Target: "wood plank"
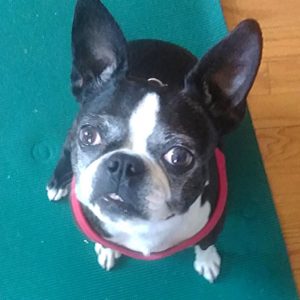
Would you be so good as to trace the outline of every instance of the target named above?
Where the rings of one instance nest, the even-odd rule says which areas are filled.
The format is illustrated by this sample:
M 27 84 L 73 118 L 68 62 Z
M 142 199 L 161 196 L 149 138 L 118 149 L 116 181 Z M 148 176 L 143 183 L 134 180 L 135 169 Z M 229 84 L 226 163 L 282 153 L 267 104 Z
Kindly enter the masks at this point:
M 294 166 L 300 168 L 300 149 L 300 126 L 284 128 L 284 127 L 260 129 L 256 129 L 257 136 L 262 143 L 260 144 L 260 148 L 263 152 L 266 163 L 269 168 L 281 166 L 283 165 L 289 168 Z
M 251 95 L 267 95 L 271 93 L 270 79 L 268 65 L 266 62 L 262 62 L 259 69 L 256 79 L 253 86 L 251 90 Z
M 254 123 L 255 128 L 259 129 L 262 128 L 279 127 L 283 127 L 300 126 L 300 92 L 290 92 L 292 93 L 280 94 L 258 95 L 254 93 L 251 93 L 248 98 L 248 105 L 251 112 L 252 119 Z
M 276 59 L 289 56 L 300 56 L 300 25 L 296 26 L 275 26 L 267 27 L 262 24 L 262 28 L 264 41 L 264 51 L 263 49 L 265 59 Z
M 230 28 L 232 28 L 241 20 L 247 18 L 254 18 L 258 19 L 262 23 L 263 27 L 286 26 L 299 26 L 299 0 L 290 0 L 286 1 L 276 0 L 253 0 L 249 1 L 241 0 L 222 0 L 222 5 L 224 10 L 224 14 Z
M 271 93 L 276 94 L 294 92 L 300 92 L 300 56 L 295 57 L 283 58 L 277 61 L 269 61 L 269 70 L 271 89 Z
M 268 178 L 270 182 L 273 195 L 290 195 L 300 194 L 300 126 L 284 128 L 282 127 L 277 128 L 255 129 L 266 170 L 267 168 Z
M 240 21 L 246 18 L 254 18 L 258 20 L 262 28 L 264 41 L 264 55 L 265 59 L 272 59 L 284 56 L 291 56 L 300 55 L 300 23 L 298 19 L 299 17 L 300 6 L 298 0 L 280 1 L 276 0 L 271 2 L 267 0 L 262 1 L 258 0 L 250 1 L 241 1 L 223 0 L 222 2 L 225 16 L 229 29 L 233 29 Z

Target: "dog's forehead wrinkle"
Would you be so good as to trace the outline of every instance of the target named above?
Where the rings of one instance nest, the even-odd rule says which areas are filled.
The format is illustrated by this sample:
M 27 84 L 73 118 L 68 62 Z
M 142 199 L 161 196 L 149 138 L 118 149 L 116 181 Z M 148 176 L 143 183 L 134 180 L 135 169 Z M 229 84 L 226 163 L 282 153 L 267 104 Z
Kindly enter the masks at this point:
M 188 134 L 179 132 L 178 130 L 174 129 L 173 133 L 172 131 L 171 133 L 170 130 L 168 134 L 166 134 L 166 140 L 171 141 L 173 141 L 175 144 L 187 146 L 192 148 L 194 146 L 195 142 Z
M 99 113 L 89 112 L 81 118 L 81 123 L 90 122 L 97 122 L 101 123 L 106 124 L 111 120 L 113 119 L 113 116 L 110 115 L 105 112 L 101 112 L 101 110 Z

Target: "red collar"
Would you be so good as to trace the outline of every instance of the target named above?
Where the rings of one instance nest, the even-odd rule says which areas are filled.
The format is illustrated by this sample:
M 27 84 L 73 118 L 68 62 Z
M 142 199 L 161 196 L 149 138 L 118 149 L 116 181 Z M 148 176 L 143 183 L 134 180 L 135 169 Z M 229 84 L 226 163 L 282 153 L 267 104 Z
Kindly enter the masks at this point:
M 70 197 L 73 214 L 77 224 L 83 233 L 91 240 L 104 246 L 120 252 L 122 254 L 136 259 L 149 260 L 157 260 L 169 256 L 186 248 L 194 245 L 208 235 L 214 228 L 223 214 L 225 208 L 227 197 L 227 181 L 225 159 L 224 154 L 219 149 L 215 149 L 215 155 L 218 169 L 219 179 L 219 195 L 216 207 L 211 217 L 203 228 L 197 233 L 195 235 L 172 247 L 160 252 L 151 253 L 150 255 L 146 256 L 139 252 L 131 250 L 127 248 L 109 241 L 107 240 L 92 229 L 88 223 L 83 213 L 81 205 L 76 196 L 75 191 L 75 179 L 73 178 L 71 186 L 71 195 Z

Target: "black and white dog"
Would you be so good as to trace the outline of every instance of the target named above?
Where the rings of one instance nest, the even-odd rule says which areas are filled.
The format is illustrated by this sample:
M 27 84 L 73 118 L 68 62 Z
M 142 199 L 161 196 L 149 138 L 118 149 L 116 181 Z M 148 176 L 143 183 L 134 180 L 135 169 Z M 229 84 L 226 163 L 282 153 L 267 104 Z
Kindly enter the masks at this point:
M 224 39 L 215 46 L 200 60 L 184 49 L 166 42 L 155 40 L 139 40 L 127 42 L 118 26 L 106 8 L 97 0 L 78 0 L 73 23 L 72 38 L 73 68 L 71 76 L 73 93 L 80 104 L 80 110 L 67 137 L 60 160 L 47 187 L 49 199 L 56 201 L 67 195 L 73 177 L 75 194 L 82 208 L 83 215 L 93 230 L 112 243 L 140 253 L 146 257 L 173 247 L 192 237 L 206 225 L 215 210 L 219 193 L 219 181 L 215 150 L 219 146 L 221 138 L 237 126 L 243 118 L 246 108 L 246 97 L 254 81 L 261 60 L 262 38 L 259 26 L 253 19 L 244 21 Z M 214 244 L 224 219 L 223 214 L 210 233 L 195 245 L 195 269 L 211 282 L 219 275 L 220 259 Z M 95 248 L 101 266 L 108 270 L 113 267 L 121 253 L 96 243 Z

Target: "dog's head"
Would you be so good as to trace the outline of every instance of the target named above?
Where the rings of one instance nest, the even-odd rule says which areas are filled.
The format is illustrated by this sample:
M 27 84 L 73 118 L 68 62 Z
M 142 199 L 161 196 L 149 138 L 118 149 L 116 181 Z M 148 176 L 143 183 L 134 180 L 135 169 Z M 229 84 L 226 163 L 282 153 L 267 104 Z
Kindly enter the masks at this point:
M 76 7 L 72 33 L 73 67 L 71 76 L 73 93 L 81 104 L 81 109 L 73 128 L 72 164 L 76 182 L 76 192 L 80 201 L 87 205 L 92 204 L 98 207 L 100 214 L 111 219 L 128 218 L 136 218 L 154 220 L 162 220 L 186 211 L 200 194 L 207 183 L 208 162 L 212 156 L 221 136 L 234 128 L 243 118 L 246 107 L 245 99 L 252 85 L 260 62 L 262 42 L 260 28 L 254 20 L 248 20 L 240 23 L 237 28 L 199 60 L 183 79 L 184 87 L 179 90 L 170 85 L 162 87 L 148 83 L 144 78 L 128 78 L 127 43 L 120 29 L 104 6 L 97 0 L 79 0 Z

